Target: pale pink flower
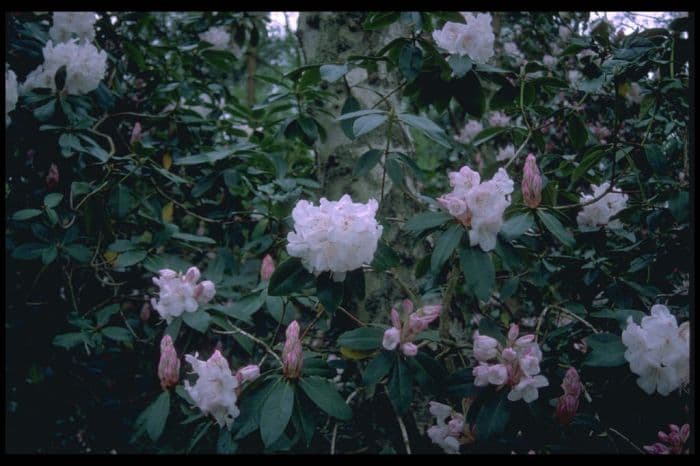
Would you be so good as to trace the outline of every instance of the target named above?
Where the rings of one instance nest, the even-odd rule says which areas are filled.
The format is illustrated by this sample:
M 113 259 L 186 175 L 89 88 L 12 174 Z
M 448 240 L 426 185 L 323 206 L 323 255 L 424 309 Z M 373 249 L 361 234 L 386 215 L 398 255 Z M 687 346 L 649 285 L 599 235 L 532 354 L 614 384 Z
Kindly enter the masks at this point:
M 395 327 L 390 327 L 385 331 L 382 344 L 384 348 L 390 351 L 394 350 L 399 345 L 401 337 L 401 333 L 399 329 Z
M 532 153 L 527 156 L 524 168 L 522 184 L 521 185 L 524 203 L 531 208 L 536 208 L 540 205 L 541 201 L 542 181 L 539 169 L 536 162 L 535 156 Z
M 272 275 L 275 269 L 275 263 L 272 257 L 268 254 L 263 258 L 260 273 L 262 281 L 268 281 Z

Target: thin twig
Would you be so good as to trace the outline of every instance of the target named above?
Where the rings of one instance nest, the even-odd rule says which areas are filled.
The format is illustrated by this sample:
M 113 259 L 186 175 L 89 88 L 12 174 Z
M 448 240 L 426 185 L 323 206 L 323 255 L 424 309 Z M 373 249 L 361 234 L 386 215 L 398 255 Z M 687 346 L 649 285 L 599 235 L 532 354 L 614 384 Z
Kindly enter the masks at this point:
M 335 446 L 337 434 L 338 426 L 338 422 L 336 422 L 333 429 L 330 454 L 333 455 L 335 454 Z M 360 387 L 357 387 L 346 399 L 346 404 L 350 404 L 351 400 L 356 396 L 360 389 Z
M 359 325 L 363 326 L 367 326 L 367 324 L 356 317 L 343 307 L 338 305 L 338 309 L 345 314 L 354 321 L 358 323 Z
M 263 341 L 252 335 L 234 324 L 227 317 L 227 323 L 235 330 L 229 331 L 223 331 L 211 330 L 215 333 L 220 334 L 232 334 L 239 333 L 247 337 L 260 345 L 281 364 L 283 364 L 282 359 Z
M 305 337 L 310 330 L 317 321 L 325 311 L 325 309 L 322 304 L 318 303 L 318 310 L 316 315 L 312 321 L 306 328 L 300 338 L 300 341 L 303 341 Z
M 631 446 L 641 453 L 644 454 L 645 452 L 636 445 L 627 437 L 615 429 L 611 427 L 607 427 L 609 431 L 614 433 L 623 439 Z

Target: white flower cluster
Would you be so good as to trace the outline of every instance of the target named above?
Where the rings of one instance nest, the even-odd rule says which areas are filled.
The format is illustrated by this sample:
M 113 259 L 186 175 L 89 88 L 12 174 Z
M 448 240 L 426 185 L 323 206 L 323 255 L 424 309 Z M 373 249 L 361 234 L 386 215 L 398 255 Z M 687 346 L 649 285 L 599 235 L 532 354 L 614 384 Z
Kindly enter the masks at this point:
M 489 122 L 490 126 L 495 127 L 503 127 L 507 126 L 510 121 L 510 117 L 509 117 L 502 112 L 497 111 L 492 113 L 489 117 Z
M 632 317 L 628 317 L 628 323 L 626 328 L 622 333 L 622 342 L 627 348 L 624 357 L 630 364 L 630 370 L 640 376 L 637 380 L 637 384 L 648 394 L 652 394 L 656 391 L 665 396 L 689 380 L 689 361 L 690 349 L 689 334 L 690 330 L 688 321 L 678 326 L 676 318 L 671 314 L 666 306 L 658 304 L 651 307 L 651 315 L 643 317 L 640 326 L 633 322 Z
M 469 13 L 462 13 L 466 21 L 466 24 L 451 22 L 446 22 L 442 29 L 433 32 L 433 37 L 437 45 L 451 54 L 460 56 L 467 55 L 474 61 L 478 63 L 486 63 L 494 54 L 494 44 L 495 36 L 491 25 L 492 17 L 489 13 L 484 14 L 480 13 L 476 15 Z
M 186 360 L 199 377 L 194 385 L 190 385 L 188 381 L 184 382 L 185 389 L 198 407 L 206 414 L 213 415 L 220 427 L 225 425 L 229 428 L 240 412 L 236 404 L 237 400 L 236 390 L 239 384 L 238 378 L 233 375 L 225 358 L 217 349 L 207 361 L 199 360 L 198 354 L 185 356 Z
M 153 277 L 153 283 L 160 287 L 158 300 L 151 298 L 151 305 L 168 323 L 185 312 L 196 312 L 200 304 L 208 303 L 214 296 L 216 292 L 214 284 L 207 280 L 197 284 L 201 274 L 197 267 L 190 267 L 184 277 L 171 269 L 163 269 L 159 271 L 159 277 Z
M 542 62 L 546 67 L 551 68 L 556 65 L 556 59 L 553 55 L 545 54 L 542 59 Z
M 503 49 L 505 54 L 511 57 L 516 63 L 520 63 L 525 58 L 523 54 L 518 47 L 516 43 L 511 41 L 512 42 L 507 42 L 503 44 Z
M 438 198 L 438 202 L 466 227 L 470 227 L 469 234 L 471 247 L 478 244 L 484 252 L 495 249 L 497 234 L 503 223 L 502 215 L 511 202 L 510 195 L 513 191 L 513 183 L 504 168 L 500 168 L 491 180 L 481 183 L 480 174 L 467 166 L 463 166 L 459 172 L 453 172 L 449 174 L 450 184 L 453 188 L 452 192 Z
M 107 69 L 107 55 L 105 51 L 98 51 L 96 47 L 89 43 L 79 44 L 77 39 L 55 45 L 49 40 L 43 49 L 44 63 L 38 67 L 28 75 L 21 89 L 22 94 L 35 88 L 49 88 L 56 93 L 55 75 L 62 66 L 66 65 L 66 75 L 64 88 L 67 94 L 85 94 L 97 88 Z
M 219 26 L 217 27 L 212 27 L 204 33 L 200 33 L 199 36 L 200 40 L 212 44 L 212 48 L 216 50 L 225 50 L 229 49 L 229 45 L 231 40 L 231 36 L 224 26 Z
M 432 426 L 427 430 L 427 434 L 432 441 L 443 449 L 448 454 L 459 454 L 460 442 L 464 437 L 464 415 L 457 413 L 449 406 L 438 402 L 431 401 L 429 404 L 429 412 L 436 417 L 437 425 Z M 445 421 L 449 416 L 450 422 Z
M 457 141 L 463 144 L 467 144 L 478 134 L 483 130 L 483 125 L 479 121 L 475 120 L 469 120 L 461 131 L 459 135 L 455 135 L 454 138 Z
M 577 216 L 577 222 L 581 231 L 596 231 L 602 226 L 606 226 L 610 228 L 617 229 L 622 227 L 622 223 L 617 219 L 610 221 L 610 218 L 617 214 L 626 207 L 628 196 L 618 191 L 613 190 L 595 202 L 584 206 Z M 583 194 L 579 200 L 584 203 L 600 196 L 610 188 L 609 182 L 605 182 L 599 186 L 591 185 L 593 191 L 592 195 Z
M 580 71 L 576 70 L 570 70 L 567 74 L 567 78 L 572 87 L 577 88 L 579 83 L 583 77 L 582 73 Z
M 17 81 L 15 73 L 6 66 L 5 82 L 6 104 L 5 110 L 6 118 L 6 126 L 10 124 L 11 120 L 9 113 L 14 110 L 18 100 L 18 88 Z
M 640 104 L 643 99 L 643 91 L 641 87 L 637 82 L 633 82 L 630 86 L 626 95 L 626 100 L 631 104 Z
M 496 160 L 500 162 L 503 161 L 512 159 L 515 155 L 515 147 L 511 144 L 509 144 L 504 147 L 499 149 L 499 151 L 496 157 Z
M 509 328 L 507 345 L 504 349 L 495 338 L 479 334 L 477 330 L 474 335 L 473 353 L 479 364 L 473 370 L 475 386 L 487 386 L 491 384 L 500 387 L 507 385 L 512 388 L 507 397 L 512 401 L 523 399 L 527 404 L 538 398 L 538 388 L 549 386 L 548 381 L 543 375 L 539 375 L 542 353 L 532 333 L 518 338 L 519 328 L 515 323 Z
M 53 12 L 53 24 L 49 31 L 50 37 L 57 42 L 68 42 L 74 35 L 80 39 L 84 39 L 89 42 L 95 39 L 94 23 L 96 22 L 96 16 L 94 12 Z
M 371 199 L 365 204 L 352 202 L 351 196 L 346 194 L 338 201 L 332 201 L 322 198 L 318 207 L 305 200 L 299 200 L 292 212 L 295 231 L 288 234 L 287 250 L 290 256 L 299 257 L 307 270 L 317 275 L 324 271 L 332 272 L 334 281 L 342 281 L 348 271 L 354 270 L 372 261 L 383 227 L 377 223 L 375 216 L 378 208 L 377 200 Z

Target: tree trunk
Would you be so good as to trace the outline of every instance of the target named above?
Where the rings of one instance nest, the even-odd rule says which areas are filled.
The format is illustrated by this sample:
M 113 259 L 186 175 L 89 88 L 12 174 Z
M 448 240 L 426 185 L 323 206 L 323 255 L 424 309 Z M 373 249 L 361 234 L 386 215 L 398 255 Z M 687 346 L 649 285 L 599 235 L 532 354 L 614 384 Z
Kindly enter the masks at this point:
M 326 141 L 317 141 L 314 147 L 317 155 L 317 173 L 324 197 L 335 201 L 347 192 L 355 202 L 367 202 L 371 197 L 380 201 L 378 219 L 385 228 L 381 240 L 390 245 L 402 258 L 401 276 L 404 282 L 410 281 L 412 267 L 417 251 L 415 243 L 401 236 L 395 219 L 409 217 L 418 210 L 412 195 L 397 187 L 392 189 L 392 182 L 383 170 L 384 158 L 366 175 L 359 179 L 352 176 L 354 166 L 361 155 L 371 148 L 385 151 L 387 144 L 387 126 L 383 125 L 354 140 L 348 139 L 335 119 L 319 112 L 314 116 L 326 131 Z M 366 55 L 371 51 L 375 52 L 395 38 L 407 34 L 402 32 L 398 23 L 380 31 L 363 31 L 362 24 L 366 13 L 350 12 L 302 12 L 299 17 L 297 33 L 307 64 L 343 64 L 353 55 Z M 351 68 L 345 77 L 328 86 L 328 90 L 337 95 L 323 107 L 335 116 L 339 116 L 346 99 L 352 95 L 359 103 L 361 109 L 369 109 L 397 88 L 400 83 L 396 72 L 387 72 L 384 62 L 378 62 L 376 70 L 368 71 L 359 67 Z M 396 288 L 396 282 L 383 275 L 366 276 L 368 301 L 381 300 L 370 305 L 386 309 L 387 301 L 406 297 L 403 291 Z M 388 152 L 399 151 L 411 156 L 414 150 L 410 134 L 403 125 L 394 124 L 389 139 Z M 400 92 L 396 92 L 379 104 L 378 108 L 387 110 L 392 107 L 400 112 Z M 415 192 L 411 179 L 406 178 L 408 189 Z

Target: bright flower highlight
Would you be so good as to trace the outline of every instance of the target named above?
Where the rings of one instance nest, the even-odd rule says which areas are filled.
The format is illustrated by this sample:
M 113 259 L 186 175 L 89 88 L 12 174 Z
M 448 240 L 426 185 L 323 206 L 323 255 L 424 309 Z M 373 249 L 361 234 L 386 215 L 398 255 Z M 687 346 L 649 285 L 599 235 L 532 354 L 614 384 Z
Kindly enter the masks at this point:
M 486 63 L 494 54 L 494 44 L 495 36 L 491 25 L 492 17 L 489 13 L 484 14 L 480 13 L 476 15 L 469 13 L 462 13 L 466 21 L 466 24 L 451 22 L 446 22 L 442 29 L 433 32 L 433 37 L 437 46 L 445 50 L 452 55 L 458 55 L 462 56 L 467 55 L 474 61 L 478 63 Z
M 168 323 L 185 312 L 196 312 L 200 304 L 205 304 L 213 299 L 216 292 L 214 284 L 208 280 L 196 284 L 200 277 L 200 270 L 196 267 L 191 267 L 184 276 L 169 269 L 163 269 L 159 271 L 159 276 L 153 278 L 153 283 L 159 287 L 159 299 L 151 298 L 151 305 Z
M 442 305 L 431 305 L 422 307 L 418 311 L 413 312 L 414 305 L 410 300 L 406 299 L 402 303 L 403 315 L 403 319 L 399 314 L 395 307 L 391 311 L 391 317 L 392 327 L 386 330 L 383 337 L 382 346 L 386 349 L 390 351 L 400 348 L 401 352 L 406 356 L 412 357 L 416 355 L 418 348 L 413 342 L 414 338 L 421 332 L 427 329 L 430 324 L 438 318 L 442 309 Z

